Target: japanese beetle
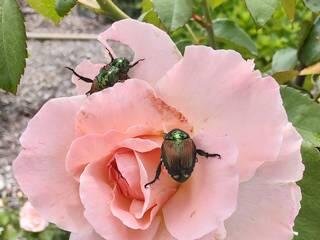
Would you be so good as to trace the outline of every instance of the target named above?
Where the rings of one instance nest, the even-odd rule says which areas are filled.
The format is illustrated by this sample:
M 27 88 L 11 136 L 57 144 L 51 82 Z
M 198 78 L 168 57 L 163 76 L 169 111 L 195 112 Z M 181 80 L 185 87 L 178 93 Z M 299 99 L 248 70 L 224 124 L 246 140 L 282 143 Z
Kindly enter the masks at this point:
M 124 57 L 114 58 L 110 51 L 106 49 L 107 50 L 111 60 L 111 62 L 101 68 L 98 74 L 93 80 L 89 78 L 82 76 L 75 72 L 75 70 L 69 67 L 65 67 L 68 69 L 73 72 L 73 74 L 77 76 L 79 79 L 89 83 L 92 83 L 91 88 L 85 95 L 89 95 L 95 92 L 102 90 L 106 88 L 111 87 L 118 82 L 122 82 L 128 79 L 129 78 L 128 73 L 130 69 L 131 68 L 138 64 L 139 62 L 145 60 L 143 59 L 138 60 L 134 63 L 132 65 L 128 59 Z
M 221 159 L 221 155 L 214 153 L 208 153 L 200 149 L 197 149 L 193 141 L 188 134 L 184 131 L 180 129 L 172 129 L 169 133 L 165 134 L 163 142 L 161 148 L 161 159 L 156 171 L 156 175 L 152 181 L 144 185 L 145 188 L 153 183 L 158 180 L 161 173 L 161 168 L 162 164 L 163 164 L 171 177 L 176 181 L 181 183 L 186 181 L 191 175 L 193 171 L 195 164 L 197 161 L 197 154 L 198 154 L 207 158 L 212 157 L 216 157 Z

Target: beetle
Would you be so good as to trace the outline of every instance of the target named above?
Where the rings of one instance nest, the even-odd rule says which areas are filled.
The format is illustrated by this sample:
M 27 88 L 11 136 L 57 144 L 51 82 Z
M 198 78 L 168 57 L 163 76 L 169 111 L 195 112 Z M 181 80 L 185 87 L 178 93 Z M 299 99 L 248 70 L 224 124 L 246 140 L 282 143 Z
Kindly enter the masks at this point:
M 197 154 L 198 154 L 207 158 L 212 157 L 216 157 L 221 160 L 221 155 L 216 153 L 208 153 L 203 150 L 196 148 L 194 141 L 190 138 L 189 134 L 182 130 L 177 128 L 172 130 L 164 135 L 164 140 L 161 147 L 161 159 L 156 171 L 156 174 L 153 180 L 143 186 L 146 188 L 153 183 L 158 180 L 161 173 L 161 168 L 163 164 L 171 177 L 177 182 L 182 183 L 186 181 L 191 175 L 193 171 L 195 164 L 197 161 Z
M 139 62 L 145 59 L 140 59 L 131 65 L 129 60 L 124 57 L 114 58 L 110 51 L 106 48 L 111 59 L 110 63 L 103 66 L 100 70 L 98 74 L 93 80 L 89 78 L 80 75 L 73 69 L 69 67 L 65 67 L 68 69 L 81 80 L 92 84 L 90 90 L 85 95 L 90 95 L 106 88 L 111 87 L 118 82 L 123 82 L 129 78 L 128 73 L 130 69 L 138 64 Z

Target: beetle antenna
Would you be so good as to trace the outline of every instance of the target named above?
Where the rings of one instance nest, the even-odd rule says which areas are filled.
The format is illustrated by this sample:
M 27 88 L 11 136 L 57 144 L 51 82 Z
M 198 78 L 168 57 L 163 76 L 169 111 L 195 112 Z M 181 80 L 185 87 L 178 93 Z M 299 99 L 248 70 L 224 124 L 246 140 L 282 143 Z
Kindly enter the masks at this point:
M 75 75 L 80 79 L 84 81 L 89 83 L 93 83 L 93 80 L 90 79 L 80 75 L 79 74 L 75 72 L 75 70 L 69 67 L 64 67 L 67 69 L 68 69 L 73 72 L 74 76 Z
M 140 62 L 146 60 L 144 59 L 140 59 L 138 60 L 134 63 L 131 65 L 129 65 L 130 68 L 134 67 L 136 65 Z
M 107 48 L 106 49 L 111 60 L 111 62 L 115 60 L 114 59 L 113 55 L 112 55 L 110 50 Z

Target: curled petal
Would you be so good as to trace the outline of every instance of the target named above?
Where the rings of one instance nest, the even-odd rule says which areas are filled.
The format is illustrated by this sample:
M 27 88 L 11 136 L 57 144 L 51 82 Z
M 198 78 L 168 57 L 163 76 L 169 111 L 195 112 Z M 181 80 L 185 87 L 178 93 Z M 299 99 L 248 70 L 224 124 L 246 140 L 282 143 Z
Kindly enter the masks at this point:
M 99 161 L 88 165 L 85 169 L 80 179 L 80 194 L 82 202 L 85 208 L 85 216 L 98 234 L 104 238 L 110 240 L 121 240 L 126 239 L 139 240 L 143 239 L 152 240 L 158 228 L 159 220 L 155 219 L 150 227 L 145 230 L 137 230 L 131 229 L 126 226 L 117 218 L 113 215 L 110 209 L 110 205 L 113 198 L 112 190 L 106 181 L 107 177 L 107 170 L 105 161 Z
M 136 134 L 126 134 L 111 130 L 105 134 L 88 134 L 78 138 L 73 141 L 68 152 L 66 159 L 66 170 L 70 173 L 78 180 L 82 172 L 87 164 L 98 161 L 104 159 L 110 159 L 118 148 L 126 148 L 142 152 L 150 151 L 155 148 L 159 148 L 159 144 L 153 141 L 145 139 L 133 138 Z

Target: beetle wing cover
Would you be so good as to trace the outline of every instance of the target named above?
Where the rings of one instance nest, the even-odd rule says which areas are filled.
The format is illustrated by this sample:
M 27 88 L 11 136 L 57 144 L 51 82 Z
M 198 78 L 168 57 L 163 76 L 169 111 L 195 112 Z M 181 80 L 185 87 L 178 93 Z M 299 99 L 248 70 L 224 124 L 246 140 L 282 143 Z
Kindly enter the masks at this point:
M 196 158 L 196 148 L 191 138 L 190 139 L 186 139 L 179 141 L 169 140 L 165 140 L 162 145 L 162 160 L 166 168 L 170 174 L 178 173 L 183 169 L 192 171 L 194 167 Z

